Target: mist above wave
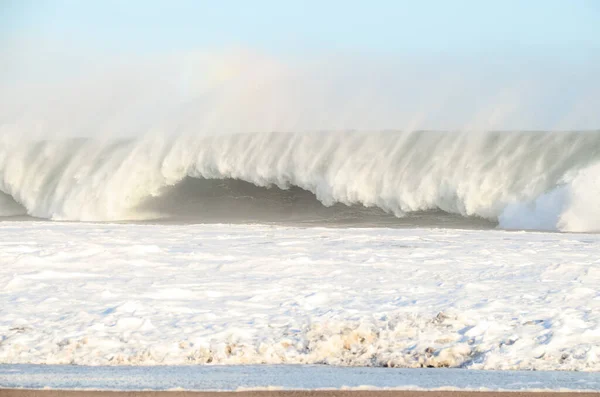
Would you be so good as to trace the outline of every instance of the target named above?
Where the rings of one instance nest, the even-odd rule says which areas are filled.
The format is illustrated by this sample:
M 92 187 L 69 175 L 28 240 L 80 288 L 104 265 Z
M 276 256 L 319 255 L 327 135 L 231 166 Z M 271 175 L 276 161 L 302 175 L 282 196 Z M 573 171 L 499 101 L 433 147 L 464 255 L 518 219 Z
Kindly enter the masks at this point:
M 599 127 L 600 81 L 597 77 L 598 60 L 581 63 L 563 57 L 510 59 L 502 57 L 426 56 L 403 57 L 379 54 L 307 54 L 297 57 L 261 53 L 247 49 L 161 53 L 145 56 L 129 54 L 123 57 L 88 54 L 77 60 L 65 53 L 43 54 L 44 62 L 38 62 L 34 49 L 20 48 L 16 54 L 7 53 L 0 74 L 0 133 L 42 139 L 61 137 L 123 138 L 151 133 L 201 135 L 215 135 L 272 131 L 371 130 L 397 129 L 406 131 L 425 130 L 483 131 L 500 130 L 587 130 Z
M 401 218 L 408 213 L 436 210 L 487 219 L 508 228 L 558 229 L 568 231 L 600 230 L 600 212 L 597 205 L 600 152 L 600 132 L 497 132 L 493 133 L 407 132 L 376 132 L 263 133 L 199 137 L 187 135 L 176 136 L 152 135 L 129 140 L 101 141 L 93 139 L 30 141 L 5 137 L 0 146 L 0 191 L 13 199 L 2 198 L 0 213 L 13 212 L 17 202 L 29 215 L 50 219 L 95 221 L 152 219 L 164 216 L 160 208 L 151 208 L 144 204 L 153 197 L 168 197 L 173 187 L 190 178 L 216 180 L 241 180 L 260 187 L 274 186 L 284 191 L 296 188 L 312 193 L 321 205 L 309 200 L 309 210 L 302 215 L 316 214 L 321 206 L 341 204 L 374 208 Z M 273 211 L 273 203 L 259 197 L 253 210 Z M 202 196 L 201 192 L 193 191 L 185 193 Z

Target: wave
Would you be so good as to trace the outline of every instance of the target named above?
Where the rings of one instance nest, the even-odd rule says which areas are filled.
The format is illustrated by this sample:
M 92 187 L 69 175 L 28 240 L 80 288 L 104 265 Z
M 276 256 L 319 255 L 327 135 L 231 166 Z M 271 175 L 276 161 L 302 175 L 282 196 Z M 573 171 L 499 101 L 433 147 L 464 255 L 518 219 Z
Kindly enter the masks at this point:
M 34 141 L 6 136 L 0 138 L 0 217 L 21 214 L 56 220 L 85 221 L 124 221 L 190 217 L 198 221 L 292 221 L 366 219 L 374 225 L 434 211 L 497 223 L 502 228 L 578 231 L 599 231 L 600 224 L 600 132 L 491 132 L 483 133 L 382 131 L 378 132 L 339 132 L 283 133 L 279 132 L 206 136 L 181 136 L 151 135 L 127 140 L 61 139 Z

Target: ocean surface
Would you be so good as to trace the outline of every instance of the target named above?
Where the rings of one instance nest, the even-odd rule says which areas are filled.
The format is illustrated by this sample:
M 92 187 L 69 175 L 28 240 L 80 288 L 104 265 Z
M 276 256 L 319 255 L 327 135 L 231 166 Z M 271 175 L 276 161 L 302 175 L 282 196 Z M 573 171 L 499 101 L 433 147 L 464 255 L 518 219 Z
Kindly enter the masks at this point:
M 207 136 L 167 136 L 158 134 L 128 139 L 30 139 L 0 134 L 0 325 L 0 364 L 73 364 L 85 366 L 146 366 L 283 364 L 420 368 L 435 367 L 493 370 L 600 371 L 600 188 L 600 132 L 351 132 L 271 133 Z

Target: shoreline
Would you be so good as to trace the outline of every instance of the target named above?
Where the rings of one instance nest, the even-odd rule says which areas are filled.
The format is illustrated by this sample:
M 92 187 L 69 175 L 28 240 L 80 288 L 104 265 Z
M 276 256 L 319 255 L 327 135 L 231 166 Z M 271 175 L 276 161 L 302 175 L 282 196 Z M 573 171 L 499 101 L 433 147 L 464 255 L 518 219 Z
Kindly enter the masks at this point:
M 430 368 L 424 369 L 280 365 L 272 366 L 204 366 L 104 367 L 57 365 L 0 365 L 0 395 L 29 396 L 52 397 L 56 395 L 131 396 L 174 396 L 181 392 L 188 396 L 207 396 L 215 393 L 222 397 L 232 394 L 238 397 L 253 397 L 257 391 L 266 396 L 283 397 L 291 395 L 304 396 L 316 395 L 327 397 L 332 393 L 336 395 L 381 397 L 393 392 L 403 396 L 432 395 L 456 396 L 458 392 L 469 395 L 482 393 L 486 396 L 514 396 L 520 393 L 534 393 L 538 396 L 547 395 L 562 395 L 576 393 L 580 395 L 600 395 L 600 373 L 594 372 L 559 371 L 514 371 L 472 370 L 445 368 L 441 369 Z
M 525 397 L 533 394 L 537 397 L 563 397 L 569 395 L 576 395 L 580 397 L 597 397 L 600 392 L 558 391 L 491 391 L 429 390 L 254 390 L 232 391 L 131 391 L 89 390 L 23 389 L 0 389 L 0 396 L 5 397 L 125 397 Z

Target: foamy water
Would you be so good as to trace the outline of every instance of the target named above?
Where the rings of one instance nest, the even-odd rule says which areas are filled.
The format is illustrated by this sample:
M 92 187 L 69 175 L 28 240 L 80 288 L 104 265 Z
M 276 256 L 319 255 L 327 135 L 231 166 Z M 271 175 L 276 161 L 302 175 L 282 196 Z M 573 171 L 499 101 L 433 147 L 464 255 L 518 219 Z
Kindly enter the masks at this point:
M 150 225 L 43 222 L 1 222 L 0 227 L 0 363 L 104 365 L 257 364 L 325 364 L 346 366 L 453 367 L 477 369 L 600 370 L 600 235 L 436 229 L 342 228 L 303 228 L 259 225 Z

